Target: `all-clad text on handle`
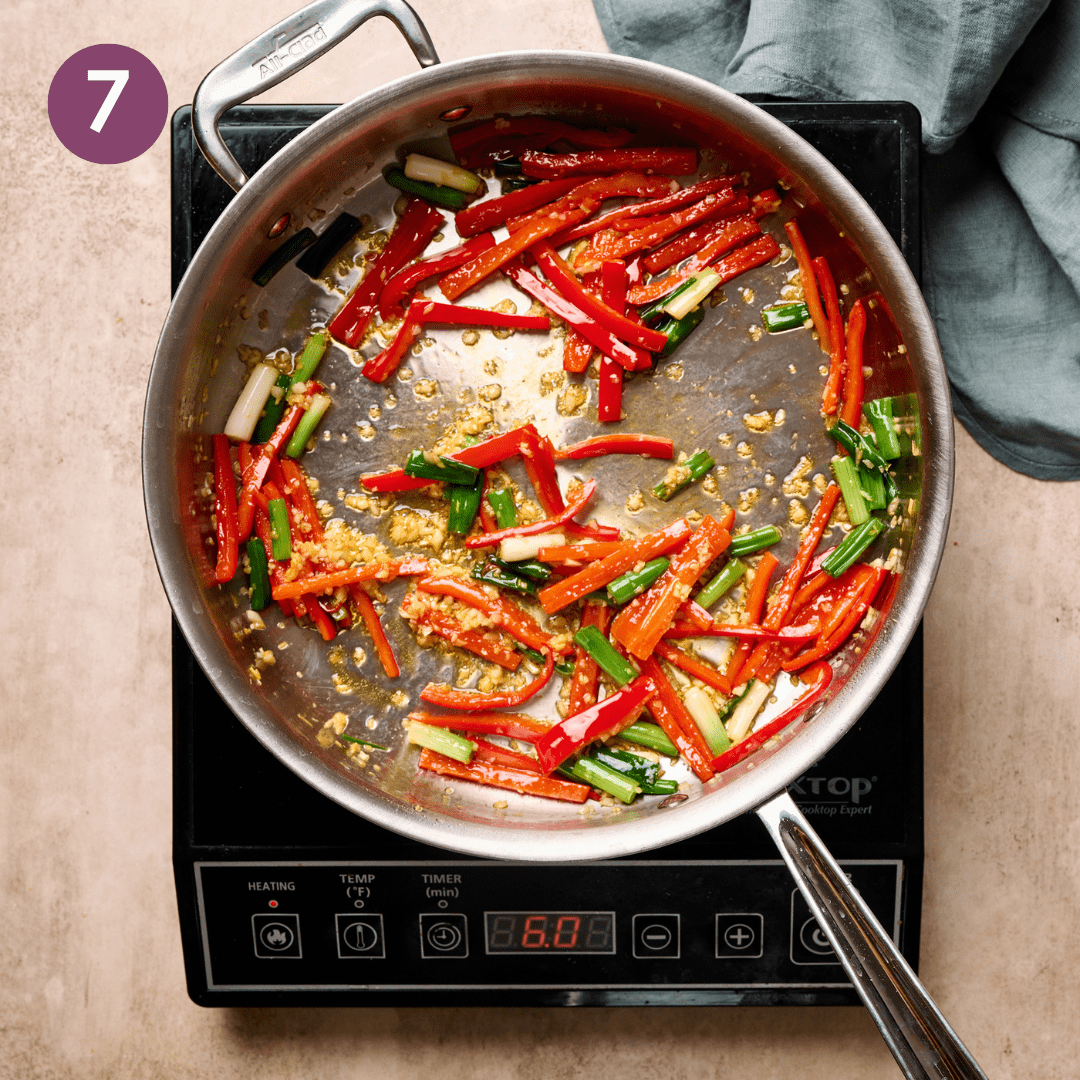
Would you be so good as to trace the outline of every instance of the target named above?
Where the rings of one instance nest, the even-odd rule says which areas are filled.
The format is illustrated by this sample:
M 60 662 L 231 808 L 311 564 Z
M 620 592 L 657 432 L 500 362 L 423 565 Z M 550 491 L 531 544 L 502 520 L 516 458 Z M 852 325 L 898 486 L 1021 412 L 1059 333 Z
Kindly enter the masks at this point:
M 317 0 L 257 37 L 213 69 L 202 82 L 193 98 L 192 130 L 198 146 L 213 168 L 237 192 L 249 179 L 223 141 L 218 126 L 221 116 L 230 108 L 261 93 L 291 76 L 344 39 L 367 20 L 379 14 L 391 20 L 399 29 L 423 68 L 440 62 L 426 28 L 406 0 Z

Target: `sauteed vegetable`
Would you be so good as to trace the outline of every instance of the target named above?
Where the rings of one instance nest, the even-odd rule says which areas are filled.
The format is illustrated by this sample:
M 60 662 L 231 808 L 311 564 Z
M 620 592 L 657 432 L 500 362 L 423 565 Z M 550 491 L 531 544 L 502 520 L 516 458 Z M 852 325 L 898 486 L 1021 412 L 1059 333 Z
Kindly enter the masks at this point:
M 889 580 L 892 560 L 866 558 L 900 500 L 892 465 L 902 454 L 890 399 L 864 402 L 863 344 L 869 298 L 848 304 L 846 323 L 829 263 L 808 250 L 795 215 L 782 226 L 790 253 L 760 223 L 783 204 L 775 189 L 747 193 L 742 175 L 680 183 L 698 169 L 697 151 L 683 147 L 631 147 L 632 133 L 590 131 L 536 118 L 491 121 L 450 136 L 459 164 L 412 155 L 386 178 L 407 200 L 389 239 L 325 330 L 317 328 L 289 374 L 267 363 L 254 366 L 223 434 L 213 436 L 217 582 L 227 585 L 242 567 L 253 611 L 275 603 L 329 640 L 362 621 L 389 681 L 401 673 L 381 618 L 404 618 L 421 644 L 437 641 L 492 665 L 474 687 L 429 684 L 420 694 L 425 706 L 404 718 L 422 769 L 481 784 L 571 802 L 674 795 L 680 782 L 664 775 L 663 758 L 679 759 L 704 783 L 765 744 L 824 694 L 833 675 L 828 660 L 858 631 Z M 732 508 L 714 516 L 695 507 L 694 488 L 716 465 L 710 454 L 648 433 L 604 433 L 558 448 L 531 422 L 480 438 L 458 430 L 436 447 L 416 447 L 397 468 L 360 478 L 372 496 L 426 489 L 448 500 L 446 531 L 457 538 L 439 558 L 392 553 L 379 539 L 322 521 L 300 458 L 333 402 L 315 375 L 331 338 L 355 350 L 378 325 L 394 330 L 385 348 L 365 360 L 361 374 L 376 384 L 388 379 L 429 324 L 477 326 L 540 334 L 563 322 L 563 370 L 582 373 L 599 353 L 598 423 L 620 420 L 624 373 L 647 369 L 674 351 L 704 318 L 703 302 L 720 286 L 753 268 L 794 254 L 800 295 L 763 308 L 766 333 L 813 333 L 828 358 L 820 411 L 837 444 L 832 473 L 786 567 L 769 549 L 784 537 L 776 523 L 737 532 Z M 636 454 L 660 461 L 652 495 L 673 507 L 669 523 L 637 537 L 590 516 L 598 481 L 573 478 L 576 463 L 611 454 Z M 542 308 L 523 315 L 459 302 L 492 274 L 503 274 Z M 555 720 L 518 713 L 554 680 L 561 686 Z M 398 610 L 380 617 L 378 586 L 403 575 L 410 583 Z M 437 206 L 452 208 L 461 245 L 430 256 L 425 250 L 449 223 Z M 512 460 L 522 463 L 540 512 L 527 514 L 528 499 L 503 468 Z M 480 166 L 503 176 L 505 193 L 488 196 Z M 846 530 L 844 541 L 818 555 L 827 531 L 839 522 Z M 346 242 L 356 233 L 352 219 L 326 231 Z M 436 280 L 445 303 L 416 291 Z M 802 688 L 779 692 L 784 673 Z M 711 641 L 710 660 L 689 643 Z

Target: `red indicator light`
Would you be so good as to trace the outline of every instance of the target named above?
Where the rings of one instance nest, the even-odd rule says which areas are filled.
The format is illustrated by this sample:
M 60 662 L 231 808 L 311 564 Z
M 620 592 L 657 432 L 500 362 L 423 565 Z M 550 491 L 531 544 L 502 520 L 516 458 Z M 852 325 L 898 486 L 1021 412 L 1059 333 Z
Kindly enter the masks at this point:
M 278 905 L 278 901 L 274 900 L 270 900 L 269 903 L 269 907 L 273 909 L 277 907 Z

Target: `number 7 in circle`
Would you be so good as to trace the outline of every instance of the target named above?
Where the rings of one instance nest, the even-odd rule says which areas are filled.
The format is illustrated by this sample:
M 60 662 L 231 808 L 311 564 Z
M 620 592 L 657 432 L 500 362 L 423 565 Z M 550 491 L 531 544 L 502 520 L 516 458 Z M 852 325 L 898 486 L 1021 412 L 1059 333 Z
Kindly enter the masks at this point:
M 88 81 L 111 81 L 113 84 L 105 98 L 90 126 L 93 131 L 100 133 L 112 111 L 124 87 L 128 81 L 130 73 L 128 69 L 116 70 L 91 69 L 87 71 Z

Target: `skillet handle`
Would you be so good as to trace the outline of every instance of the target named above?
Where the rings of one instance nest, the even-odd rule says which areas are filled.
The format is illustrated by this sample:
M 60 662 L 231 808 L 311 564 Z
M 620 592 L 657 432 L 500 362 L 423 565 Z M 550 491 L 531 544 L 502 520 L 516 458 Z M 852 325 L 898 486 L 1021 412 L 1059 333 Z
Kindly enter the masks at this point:
M 363 23 L 377 14 L 389 18 L 401 32 L 422 67 L 429 67 L 440 61 L 426 28 L 406 0 L 316 0 L 268 30 L 222 62 L 203 79 L 193 100 L 192 125 L 196 142 L 211 166 L 237 192 L 249 179 L 222 139 L 217 125 L 226 110 L 261 93 L 291 76 L 344 39 Z
M 911 1080 L 987 1080 L 983 1072 L 956 1035 L 887 934 L 786 791 L 758 807 L 756 811 L 780 851 L 799 888 L 907 1079 Z

